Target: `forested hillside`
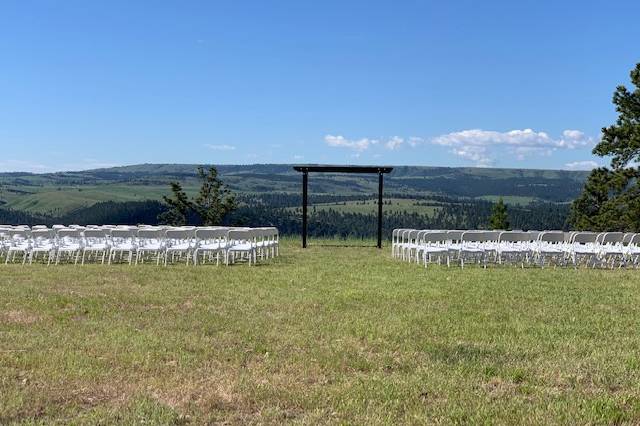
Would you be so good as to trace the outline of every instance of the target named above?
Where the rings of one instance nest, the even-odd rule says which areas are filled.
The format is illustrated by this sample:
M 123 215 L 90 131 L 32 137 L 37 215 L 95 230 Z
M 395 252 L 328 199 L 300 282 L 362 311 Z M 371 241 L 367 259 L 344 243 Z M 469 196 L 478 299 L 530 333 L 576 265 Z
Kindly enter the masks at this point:
M 385 229 L 404 226 L 440 228 L 469 228 L 486 226 L 492 203 L 500 197 L 508 204 L 512 227 L 532 229 L 564 228 L 569 203 L 579 194 L 587 174 L 583 172 L 543 170 L 423 167 L 400 166 L 385 178 Z M 196 165 L 145 164 L 85 171 L 42 174 L 18 173 L 0 173 L 0 223 L 152 223 L 163 207 L 159 202 L 168 192 L 168 182 L 180 180 L 188 194 L 197 191 Z M 238 196 L 240 207 L 227 221 L 238 224 L 259 225 L 277 225 L 284 233 L 297 233 L 300 227 L 301 177 L 290 165 L 222 165 L 217 167 L 223 180 Z M 310 231 L 316 235 L 369 236 L 375 231 L 375 194 L 377 190 L 377 175 L 312 174 L 310 178 L 311 208 Z

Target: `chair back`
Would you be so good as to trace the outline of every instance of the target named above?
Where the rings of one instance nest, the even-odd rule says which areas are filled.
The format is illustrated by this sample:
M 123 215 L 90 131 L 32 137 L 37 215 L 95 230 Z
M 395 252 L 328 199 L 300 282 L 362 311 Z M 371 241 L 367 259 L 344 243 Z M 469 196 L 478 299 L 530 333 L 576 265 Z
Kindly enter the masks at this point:
M 164 231 L 160 229 L 140 229 L 137 231 L 137 235 L 138 239 L 151 240 L 162 240 L 165 236 L 165 231 Z
M 618 244 L 623 242 L 624 237 L 624 233 L 620 232 L 608 232 L 603 236 L 602 243 L 605 244 Z
M 85 239 L 103 239 L 107 237 L 110 233 L 109 230 L 105 229 L 86 229 L 83 233 Z
M 247 242 L 254 243 L 255 233 L 253 230 L 244 229 L 244 230 L 237 229 L 233 229 L 228 231 L 227 235 L 227 239 L 231 242 Z
M 573 237 L 573 243 L 582 244 L 595 244 L 597 240 L 598 234 L 594 232 L 576 232 Z
M 466 231 L 456 230 L 448 230 L 447 233 L 448 240 L 452 241 L 453 242 L 457 242 L 461 241 L 462 234 Z
M 505 231 L 500 233 L 498 242 L 530 242 L 535 241 L 537 236 L 530 232 L 518 231 Z
M 195 232 L 195 236 L 198 241 L 215 241 L 222 240 L 226 239 L 229 231 L 228 228 L 220 228 L 216 229 L 197 229 Z
M 447 232 L 428 232 L 424 234 L 422 238 L 425 243 L 442 243 L 446 242 L 449 238 L 449 236 Z
M 34 246 L 38 247 L 44 245 L 53 243 L 55 236 L 54 230 L 46 229 L 35 229 L 37 230 L 32 230 L 31 235 L 31 240 Z
M 628 245 L 635 234 L 636 233 L 625 233 L 624 237 L 623 238 L 623 243 L 624 245 Z
M 545 231 L 541 233 L 539 237 L 539 241 L 549 243 L 564 243 L 565 240 L 565 236 L 564 232 L 560 231 Z
M 471 231 L 466 231 L 462 233 L 460 240 L 463 242 L 482 242 L 491 241 L 487 239 L 489 237 L 488 232 L 475 230 L 469 230 Z

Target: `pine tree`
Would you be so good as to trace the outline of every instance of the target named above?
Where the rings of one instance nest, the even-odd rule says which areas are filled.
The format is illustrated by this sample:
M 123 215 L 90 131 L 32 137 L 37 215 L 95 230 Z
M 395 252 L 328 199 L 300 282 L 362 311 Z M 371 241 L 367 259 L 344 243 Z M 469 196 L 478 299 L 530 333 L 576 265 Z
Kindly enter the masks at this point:
M 602 130 L 602 138 L 592 152 L 598 156 L 611 156 L 611 169 L 599 168 L 592 171 L 587 180 L 581 195 L 572 205 L 569 222 L 576 229 L 631 231 L 636 232 L 640 231 L 640 169 L 629 165 L 640 162 L 640 62 L 630 73 L 632 83 L 637 88 L 631 92 L 624 86 L 618 86 L 613 96 L 613 102 L 619 115 L 616 123 Z
M 237 208 L 235 197 L 219 178 L 216 168 L 212 166 L 206 171 L 201 165 L 197 170 L 198 177 L 201 181 L 201 187 L 197 196 L 190 200 L 179 182 L 170 182 L 172 197 L 162 196 L 167 206 L 167 210 L 158 216 L 158 221 L 162 223 L 177 226 L 186 224 L 193 212 L 197 215 L 200 223 L 205 226 L 220 225 L 225 216 Z
M 173 197 L 163 196 L 163 199 L 167 206 L 167 210 L 158 215 L 158 221 L 163 224 L 178 226 L 185 225 L 187 222 L 187 218 L 191 207 L 191 203 L 179 182 L 171 182 L 170 185 Z
M 501 196 L 497 203 L 494 204 L 492 208 L 492 213 L 489 219 L 490 228 L 496 230 L 506 230 L 509 228 L 509 224 L 507 210 L 507 208 Z
M 204 167 L 198 167 L 198 176 L 202 182 L 198 196 L 192 201 L 192 207 L 199 217 L 204 226 L 220 225 L 224 217 L 230 212 L 237 208 L 236 200 L 229 190 L 218 177 L 217 171 L 215 167 L 210 167 L 206 173 Z

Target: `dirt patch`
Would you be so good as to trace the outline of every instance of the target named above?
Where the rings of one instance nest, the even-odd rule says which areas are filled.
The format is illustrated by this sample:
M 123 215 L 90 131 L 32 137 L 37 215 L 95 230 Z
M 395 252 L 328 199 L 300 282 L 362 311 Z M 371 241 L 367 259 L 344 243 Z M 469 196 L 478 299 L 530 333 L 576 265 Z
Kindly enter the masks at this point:
M 241 396 L 236 390 L 236 385 L 230 377 L 210 376 L 201 378 L 192 378 L 188 380 L 181 381 L 168 386 L 165 384 L 162 389 L 156 389 L 152 394 L 155 399 L 171 408 L 183 413 L 188 410 L 188 406 L 195 406 L 204 411 L 212 410 L 227 411 L 234 411 L 243 405 Z
M 483 384 L 482 387 L 485 392 L 492 398 L 500 398 L 514 394 L 517 388 L 517 385 L 511 382 L 502 380 L 498 378 L 493 378 L 488 382 Z
M 23 311 L 17 310 L 13 310 L 9 311 L 0 313 L 0 323 L 29 325 L 34 324 L 42 319 L 37 315 Z

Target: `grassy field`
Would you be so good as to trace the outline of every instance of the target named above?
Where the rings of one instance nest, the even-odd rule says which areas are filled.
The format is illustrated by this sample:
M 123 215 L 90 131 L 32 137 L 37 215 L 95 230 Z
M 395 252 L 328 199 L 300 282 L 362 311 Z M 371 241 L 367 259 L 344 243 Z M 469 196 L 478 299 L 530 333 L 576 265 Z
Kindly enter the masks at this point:
M 34 213 L 49 213 L 64 214 L 83 207 L 88 207 L 99 202 L 108 201 L 124 202 L 128 201 L 161 200 L 163 195 L 169 195 L 168 185 L 140 185 L 106 184 L 104 185 L 85 185 L 77 187 L 57 187 L 47 186 L 30 188 L 31 194 L 13 194 L 7 191 L 5 195 L 6 206 L 18 210 L 22 210 Z M 197 188 L 192 186 L 184 188 L 190 196 L 197 193 Z
M 61 267 L 0 265 L 0 424 L 23 423 L 120 423 L 171 424 L 232 423 L 339 423 L 384 424 L 413 423 L 584 424 L 640 423 L 640 271 L 620 271 L 496 268 L 423 268 L 391 260 L 387 249 L 312 246 L 304 252 L 293 242 L 285 242 L 280 260 L 256 267 L 114 266 Z

